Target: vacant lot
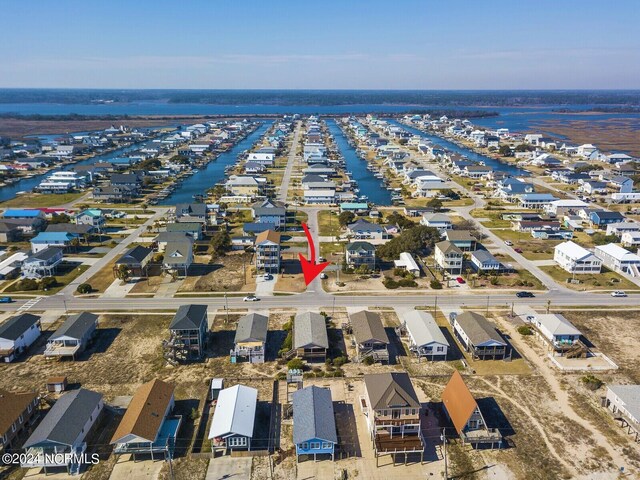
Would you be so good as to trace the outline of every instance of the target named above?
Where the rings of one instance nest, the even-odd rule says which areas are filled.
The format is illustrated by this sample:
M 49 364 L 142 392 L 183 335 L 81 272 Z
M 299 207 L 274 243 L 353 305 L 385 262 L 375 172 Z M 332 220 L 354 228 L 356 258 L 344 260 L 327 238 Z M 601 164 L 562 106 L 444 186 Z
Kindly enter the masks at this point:
M 601 290 L 620 290 L 631 291 L 638 290 L 638 286 L 616 273 L 603 268 L 602 273 L 598 274 L 585 274 L 573 275 L 557 266 L 542 266 L 541 269 L 550 275 L 559 283 L 564 285 L 569 288 L 580 291 Z M 567 283 L 568 280 L 574 278 L 581 283 Z
M 251 264 L 252 255 L 239 252 L 235 252 L 215 259 L 211 264 L 194 266 L 191 271 L 189 276 L 185 279 L 183 285 L 180 287 L 179 292 L 226 292 L 249 291 L 255 290 L 255 280 L 252 274 L 253 268 Z

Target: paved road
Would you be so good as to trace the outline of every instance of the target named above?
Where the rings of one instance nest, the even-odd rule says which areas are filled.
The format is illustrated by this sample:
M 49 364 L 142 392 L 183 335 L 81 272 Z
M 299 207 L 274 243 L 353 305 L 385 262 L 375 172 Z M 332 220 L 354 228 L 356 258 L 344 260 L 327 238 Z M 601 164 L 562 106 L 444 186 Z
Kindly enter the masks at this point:
M 640 296 L 634 295 L 623 298 L 614 298 L 607 294 L 598 294 L 578 292 L 563 292 L 553 291 L 538 295 L 534 298 L 517 298 L 514 293 L 494 292 L 484 294 L 466 293 L 462 294 L 455 288 L 438 291 L 430 290 L 419 295 L 332 295 L 310 287 L 308 291 L 302 294 L 265 297 L 254 303 L 244 303 L 241 297 L 228 297 L 229 308 L 267 309 L 272 308 L 328 308 L 334 305 L 338 307 L 365 307 L 369 306 L 390 307 L 405 306 L 409 307 L 422 306 L 476 307 L 481 310 L 487 307 L 511 307 L 511 305 L 530 305 L 536 307 L 546 307 L 549 300 L 552 307 L 565 306 L 598 307 L 605 309 L 609 307 L 638 307 Z M 224 297 L 161 298 L 127 298 L 125 302 L 120 298 L 66 298 L 66 308 L 70 310 L 113 311 L 146 311 L 175 309 L 186 303 L 205 304 L 213 308 L 222 308 L 225 304 Z M 65 307 L 62 296 L 56 295 L 43 298 L 32 308 L 37 311 L 58 309 L 62 311 Z M 20 300 L 10 304 L 0 304 L 0 311 L 14 312 L 27 301 Z
M 282 180 L 278 196 L 278 200 L 282 202 L 286 202 L 291 176 L 295 161 L 301 127 L 301 122 L 297 122 L 292 143 L 289 151 L 288 160 Z
M 307 207 L 299 209 L 307 213 L 308 214 L 307 226 L 312 236 L 315 247 L 316 259 L 320 256 L 319 245 L 319 237 L 318 212 L 320 208 Z M 313 294 L 324 293 L 321 278 L 317 276 L 312 283 L 307 286 L 306 293 Z M 311 260 L 311 252 L 309 247 L 306 255 L 307 259 Z
M 111 260 L 125 252 L 129 245 L 137 240 L 140 234 L 146 231 L 147 227 L 153 225 L 155 221 L 159 219 L 167 213 L 168 208 L 159 207 L 154 209 L 156 213 L 150 217 L 147 221 L 137 228 L 121 242 L 109 251 L 105 256 L 101 258 L 93 265 L 64 288 L 61 292 L 64 296 L 71 296 L 75 291 L 79 284 L 84 283 L 108 264 Z

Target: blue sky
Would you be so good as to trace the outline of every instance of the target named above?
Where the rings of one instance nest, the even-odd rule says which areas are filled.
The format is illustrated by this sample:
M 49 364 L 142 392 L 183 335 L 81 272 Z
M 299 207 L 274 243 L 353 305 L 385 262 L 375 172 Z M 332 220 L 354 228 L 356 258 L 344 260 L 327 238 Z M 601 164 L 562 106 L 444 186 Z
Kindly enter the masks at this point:
M 279 0 L 193 0 L 189 1 L 139 0 L 83 1 L 55 0 L 2 0 L 0 39 L 0 87 L 173 88 L 274 88 L 417 89 L 640 88 L 640 1 L 560 0 L 483 1 L 377 0 L 321 0 L 316 2 Z

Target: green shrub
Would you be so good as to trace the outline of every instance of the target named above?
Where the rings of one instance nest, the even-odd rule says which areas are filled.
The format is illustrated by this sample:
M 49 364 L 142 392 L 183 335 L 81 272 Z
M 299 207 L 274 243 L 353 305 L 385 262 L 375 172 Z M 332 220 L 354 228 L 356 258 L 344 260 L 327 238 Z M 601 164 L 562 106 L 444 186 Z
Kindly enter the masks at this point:
M 91 285 L 87 283 L 81 283 L 83 284 L 78 285 L 77 290 L 76 288 L 77 293 L 82 294 L 87 294 L 92 292 L 93 290 Z
M 346 363 L 347 363 L 348 359 L 344 356 L 340 356 L 333 359 L 333 365 L 338 368 L 339 368 Z
M 45 277 L 41 279 L 40 284 L 40 289 L 46 291 L 59 285 L 55 277 Z
M 398 282 L 393 279 L 389 277 L 388 277 L 383 281 L 383 285 L 388 289 L 397 289 L 399 286 Z
M 534 333 L 533 332 L 530 326 L 526 325 L 522 325 L 517 328 L 518 333 L 519 333 L 524 336 L 532 335 Z
M 371 365 L 375 363 L 375 361 L 373 357 L 371 356 L 369 356 L 364 358 L 363 363 L 366 365 Z
M 29 278 L 21 280 L 17 283 L 17 287 L 16 290 L 21 291 L 30 291 L 37 290 L 39 286 L 37 281 L 33 279 L 27 279 Z
M 584 384 L 586 388 L 593 391 L 598 390 L 603 384 L 603 382 L 598 378 L 593 375 L 589 374 L 581 378 L 582 383 Z
M 290 370 L 302 370 L 304 367 L 304 361 L 298 358 L 294 358 L 287 363 L 287 368 Z
M 431 289 L 442 289 L 442 283 L 437 280 L 433 279 L 435 280 L 431 280 L 430 285 Z

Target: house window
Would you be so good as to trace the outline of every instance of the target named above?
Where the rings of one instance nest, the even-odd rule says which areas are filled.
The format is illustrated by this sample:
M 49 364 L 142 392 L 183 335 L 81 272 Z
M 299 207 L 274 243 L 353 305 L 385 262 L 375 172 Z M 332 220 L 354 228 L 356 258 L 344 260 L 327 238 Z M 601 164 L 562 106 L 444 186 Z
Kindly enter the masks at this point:
M 305 442 L 301 444 L 300 448 L 303 450 L 308 450 L 309 444 L 306 442 Z
M 318 442 L 312 442 L 311 445 L 311 449 L 319 449 L 320 447 L 320 443 Z
M 229 447 L 237 447 L 246 446 L 247 442 L 247 441 L 246 437 L 232 437 L 228 439 L 227 443 Z
M 16 427 L 14 422 L 11 426 L 12 432 L 13 434 L 16 430 Z
M 23 420 L 23 416 L 21 413 L 18 418 L 18 423 L 21 424 L 22 424 L 24 419 Z
M 322 449 L 328 449 L 332 448 L 332 444 L 329 442 L 323 442 L 322 445 Z

